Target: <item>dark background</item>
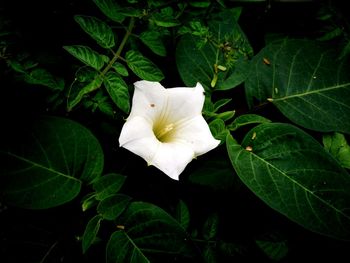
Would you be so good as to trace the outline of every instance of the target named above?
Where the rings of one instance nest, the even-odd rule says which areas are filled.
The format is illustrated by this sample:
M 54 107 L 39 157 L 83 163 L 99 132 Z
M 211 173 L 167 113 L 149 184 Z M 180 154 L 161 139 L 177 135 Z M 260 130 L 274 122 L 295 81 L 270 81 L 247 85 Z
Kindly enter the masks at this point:
M 217 210 L 222 220 L 219 235 L 222 239 L 234 242 L 241 242 L 254 253 L 244 253 L 235 257 L 235 262 L 247 262 L 253 260 L 260 262 L 270 262 L 256 247 L 252 240 L 256 237 L 265 233 L 277 233 L 288 240 L 289 254 L 280 262 L 299 262 L 303 260 L 341 262 L 343 257 L 348 258 L 349 243 L 328 238 L 308 231 L 290 221 L 265 205 L 253 194 L 238 182 L 237 192 L 227 191 L 216 192 L 207 188 L 181 182 L 173 182 L 151 167 L 148 175 L 140 177 L 131 175 L 125 189 L 134 198 L 152 202 L 166 209 L 173 207 L 174 203 L 180 198 L 188 203 L 192 217 L 192 224 L 201 224 L 204 218 L 212 212 Z M 78 239 L 82 234 L 88 220 L 93 214 L 81 213 L 80 202 L 82 195 L 70 203 L 60 207 L 40 211 L 24 210 L 0 203 L 0 262 L 104 262 L 104 246 L 96 246 L 85 255 L 81 255 L 81 244 Z M 6 39 L 11 42 L 11 55 L 24 50 L 35 57 L 54 73 L 68 80 L 72 79 L 72 69 L 69 65 L 77 62 L 63 50 L 62 45 L 80 44 L 86 42 L 88 38 L 75 22 L 73 16 L 77 14 L 103 16 L 90 0 L 59 0 L 45 1 L 39 0 L 27 1 L 5 0 L 0 2 L 0 22 L 15 33 Z M 287 35 L 291 37 L 299 37 L 316 38 L 321 36 L 325 25 L 317 19 L 317 13 L 322 5 L 331 1 L 316 1 L 289 3 L 273 2 L 248 2 L 230 1 L 228 6 L 243 6 L 243 12 L 239 22 L 251 43 L 256 54 L 265 44 L 265 35 Z M 4 124 L 5 119 L 20 119 L 27 114 L 41 114 L 46 112 L 45 92 L 27 86 L 14 80 L 4 60 L 0 60 L 1 117 Z M 108 169 L 120 168 L 113 163 L 114 153 L 109 146 L 115 138 L 102 136 L 103 132 L 98 124 L 101 116 L 92 115 L 82 116 L 77 115 L 69 116 L 78 119 L 85 125 L 93 130 L 107 153 L 106 165 Z M 234 91 L 233 100 L 238 112 L 246 111 L 243 88 Z M 166 71 L 172 72 L 173 78 L 165 79 L 166 83 L 174 86 L 180 82 L 175 68 L 169 67 Z M 271 116 L 276 120 L 283 120 L 279 113 L 268 107 L 262 110 L 262 115 Z M 334 2 L 331 3 L 339 12 L 339 20 L 344 16 L 344 1 Z M 138 167 L 145 164 L 140 160 L 134 164 L 135 174 Z M 172 53 L 166 59 L 170 62 L 175 60 Z

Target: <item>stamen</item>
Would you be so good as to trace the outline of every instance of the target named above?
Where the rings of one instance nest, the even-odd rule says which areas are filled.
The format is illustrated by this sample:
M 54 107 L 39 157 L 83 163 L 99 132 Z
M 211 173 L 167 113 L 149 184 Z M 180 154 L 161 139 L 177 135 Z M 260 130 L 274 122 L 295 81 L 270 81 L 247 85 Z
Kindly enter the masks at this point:
M 169 135 L 169 131 L 170 132 L 174 129 L 175 125 L 173 123 L 169 123 L 171 124 L 168 124 L 163 127 L 156 127 L 156 129 L 154 131 L 156 136 L 158 140 L 163 142 L 166 141 L 166 136 Z

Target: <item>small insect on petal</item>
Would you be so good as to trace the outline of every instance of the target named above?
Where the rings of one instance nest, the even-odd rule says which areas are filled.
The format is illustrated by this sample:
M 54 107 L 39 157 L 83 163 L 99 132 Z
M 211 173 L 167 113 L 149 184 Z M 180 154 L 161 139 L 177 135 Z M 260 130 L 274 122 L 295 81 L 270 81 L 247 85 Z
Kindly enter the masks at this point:
M 266 65 L 271 65 L 271 63 L 268 59 L 264 57 L 263 59 L 263 63 Z
M 150 106 L 151 107 L 155 107 L 155 104 L 151 103 Z

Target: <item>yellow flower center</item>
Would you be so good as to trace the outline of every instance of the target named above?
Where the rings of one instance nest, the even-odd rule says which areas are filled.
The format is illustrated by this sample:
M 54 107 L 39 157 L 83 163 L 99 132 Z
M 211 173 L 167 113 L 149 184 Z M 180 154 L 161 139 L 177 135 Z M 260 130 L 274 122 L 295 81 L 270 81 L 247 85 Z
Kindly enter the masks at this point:
M 153 131 L 157 139 L 162 142 L 169 142 L 171 139 L 171 134 L 175 127 L 174 123 L 170 123 L 168 124 L 161 122 L 157 122 L 159 123 L 155 123 L 153 127 Z

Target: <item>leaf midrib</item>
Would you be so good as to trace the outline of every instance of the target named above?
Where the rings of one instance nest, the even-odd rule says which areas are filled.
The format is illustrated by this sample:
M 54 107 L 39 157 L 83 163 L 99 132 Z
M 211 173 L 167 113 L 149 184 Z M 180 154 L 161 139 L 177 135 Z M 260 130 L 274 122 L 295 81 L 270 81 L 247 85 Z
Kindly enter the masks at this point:
M 10 152 L 6 153 L 11 156 L 29 164 L 33 166 L 34 167 L 38 167 L 44 170 L 48 171 L 57 175 L 57 176 L 61 176 L 66 178 L 72 180 L 80 182 L 80 180 L 72 176 L 62 173 L 51 168 L 30 160 L 26 158 L 20 156 L 16 154 Z
M 346 84 L 337 85 L 328 87 L 328 88 L 319 89 L 306 92 L 302 93 L 298 93 L 291 95 L 283 97 L 277 98 L 273 98 L 273 102 L 285 100 L 297 97 L 301 97 L 310 95 L 316 93 L 321 93 L 333 90 L 343 88 L 347 88 L 345 87 L 350 86 L 350 83 L 344 83 Z
M 253 153 L 250 153 L 251 155 L 256 157 L 257 159 L 261 161 L 266 165 L 274 169 L 283 175 L 294 184 L 301 188 L 302 189 L 307 192 L 316 199 L 325 204 L 329 207 L 333 209 L 338 213 L 342 215 L 346 218 L 350 220 L 350 216 L 349 216 L 345 214 L 337 208 L 332 205 L 324 200 L 318 196 L 314 194 L 314 192 L 305 187 L 297 181 L 293 179 L 285 173 L 278 168 L 274 166 L 270 163 L 264 160 L 264 159 L 257 155 Z M 245 150 L 241 148 L 240 151 L 237 156 L 239 156 L 241 153 L 245 151 Z M 274 181 L 272 178 L 270 179 Z M 239 147 L 241 146 L 236 146 Z

